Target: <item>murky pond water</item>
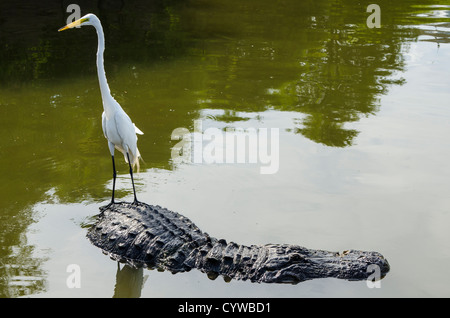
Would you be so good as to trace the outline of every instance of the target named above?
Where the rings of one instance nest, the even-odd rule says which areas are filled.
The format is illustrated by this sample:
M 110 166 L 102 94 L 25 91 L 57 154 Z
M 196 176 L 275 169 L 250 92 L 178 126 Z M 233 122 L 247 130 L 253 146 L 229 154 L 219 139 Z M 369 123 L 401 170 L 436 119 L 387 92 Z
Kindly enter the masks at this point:
M 110 297 L 115 294 L 148 297 L 315 297 L 344 296 L 383 297 L 449 296 L 447 270 L 450 265 L 450 197 L 450 171 L 448 160 L 450 153 L 450 45 L 450 7 L 439 0 L 426 5 L 417 1 L 378 1 L 381 11 L 381 28 L 367 27 L 367 5 L 348 1 L 253 1 L 210 1 L 194 0 L 121 3 L 81 4 L 82 13 L 93 12 L 101 18 L 106 36 L 105 67 L 112 93 L 144 134 L 139 137 L 139 148 L 145 161 L 136 179 L 139 200 L 182 213 L 210 235 L 245 244 L 287 243 L 335 251 L 349 249 L 376 250 L 388 258 L 392 270 L 381 282 L 381 288 L 368 288 L 366 283 L 331 279 L 312 280 L 295 285 L 254 284 L 240 281 L 211 280 L 199 271 L 177 274 L 146 270 L 116 278 L 117 265 L 89 242 L 84 235 L 99 207 L 109 202 L 112 183 L 110 156 L 101 128 L 101 101 L 95 69 L 96 36 L 91 27 L 57 33 L 68 17 L 64 6 L 43 2 L 38 5 L 0 4 L 0 177 L 0 297 Z M 227 158 L 226 133 L 241 129 L 278 132 L 258 140 L 277 142 L 264 153 L 245 148 L 247 157 L 238 162 L 238 155 Z M 208 130 L 216 133 L 215 143 L 200 143 L 200 161 L 178 161 L 171 153 L 180 140 L 172 140 L 172 132 L 179 127 L 205 137 Z M 117 156 L 118 182 L 117 196 L 125 200 L 133 200 L 127 166 L 121 156 Z M 69 288 L 67 281 L 72 263 L 81 270 L 80 288 Z M 140 278 L 144 282 L 142 290 L 135 285 Z M 271 165 L 269 173 L 261 172 Z

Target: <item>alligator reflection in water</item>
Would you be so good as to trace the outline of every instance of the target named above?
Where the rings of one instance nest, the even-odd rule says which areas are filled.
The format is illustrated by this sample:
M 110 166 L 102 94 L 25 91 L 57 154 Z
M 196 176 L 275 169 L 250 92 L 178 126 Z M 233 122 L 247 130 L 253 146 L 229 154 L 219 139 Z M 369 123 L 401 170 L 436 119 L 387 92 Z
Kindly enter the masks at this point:
M 113 298 L 139 298 L 141 295 L 141 291 L 149 275 L 143 275 L 143 268 L 135 268 L 128 265 L 124 265 L 121 269 L 119 262 L 117 266 L 116 279 L 116 283 Z
M 89 229 L 87 236 L 94 245 L 100 248 L 114 260 L 125 263 L 135 268 L 146 268 L 172 271 L 172 273 L 185 272 L 195 268 L 205 273 L 213 279 L 220 275 L 227 281 L 234 279 L 270 283 L 296 283 L 317 278 L 333 277 L 350 280 L 365 280 L 372 276 L 373 271 L 367 271 L 370 265 L 379 267 L 381 279 L 389 270 L 389 263 L 380 253 L 351 250 L 342 253 L 308 249 L 297 245 L 275 244 L 245 246 L 212 237 L 202 231 L 188 219 L 180 214 L 161 207 L 148 205 L 144 203 L 134 204 L 122 202 L 101 209 L 97 222 Z M 136 279 L 136 284 L 143 280 Z

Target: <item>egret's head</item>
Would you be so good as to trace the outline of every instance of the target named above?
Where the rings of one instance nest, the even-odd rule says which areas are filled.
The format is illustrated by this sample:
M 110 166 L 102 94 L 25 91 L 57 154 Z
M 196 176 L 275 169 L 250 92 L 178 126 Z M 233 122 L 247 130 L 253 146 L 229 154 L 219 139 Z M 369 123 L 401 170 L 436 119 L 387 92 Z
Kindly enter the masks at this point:
M 63 31 L 67 29 L 73 28 L 78 26 L 93 25 L 99 19 L 93 14 L 87 14 L 79 19 L 59 29 L 58 31 Z

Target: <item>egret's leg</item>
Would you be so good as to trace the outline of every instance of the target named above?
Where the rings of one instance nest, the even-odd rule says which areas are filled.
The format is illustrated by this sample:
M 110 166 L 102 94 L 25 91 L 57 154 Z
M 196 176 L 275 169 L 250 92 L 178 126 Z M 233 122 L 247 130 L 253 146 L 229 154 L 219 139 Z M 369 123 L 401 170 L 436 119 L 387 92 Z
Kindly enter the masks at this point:
M 114 155 L 112 155 L 113 173 L 113 184 L 112 195 L 111 202 L 107 205 L 104 207 L 102 208 L 107 209 L 110 207 L 114 204 L 115 204 L 114 198 L 115 194 L 115 190 L 116 176 L 116 171 L 115 164 Z
M 116 172 L 114 156 L 112 156 L 113 173 L 113 184 L 112 195 L 111 204 L 114 204 L 115 189 L 116 177 Z
M 134 196 L 134 202 L 132 203 L 138 203 L 139 201 L 137 199 L 135 188 L 133 176 L 133 171 L 132 169 L 130 160 L 128 152 L 127 151 L 127 155 L 129 166 L 129 170 L 131 178 L 133 188 Z

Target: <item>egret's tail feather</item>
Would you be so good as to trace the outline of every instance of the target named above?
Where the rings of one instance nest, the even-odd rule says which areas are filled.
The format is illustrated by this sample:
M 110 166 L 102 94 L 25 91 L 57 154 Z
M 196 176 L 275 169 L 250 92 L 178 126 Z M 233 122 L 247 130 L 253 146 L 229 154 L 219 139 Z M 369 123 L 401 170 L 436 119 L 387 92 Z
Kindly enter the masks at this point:
M 144 161 L 143 160 L 138 149 L 137 148 L 136 156 L 132 156 L 134 157 L 130 160 L 132 161 L 131 164 L 133 168 L 133 170 L 139 173 L 140 169 L 140 160 Z M 136 170 L 135 168 L 136 166 Z
M 137 148 L 136 155 L 135 155 L 131 152 L 129 152 L 130 161 L 131 161 L 130 163 L 133 170 L 134 171 L 139 173 L 140 169 L 140 160 L 144 161 L 141 156 L 139 151 Z M 128 163 L 127 153 L 124 153 L 124 157 L 126 162 Z

